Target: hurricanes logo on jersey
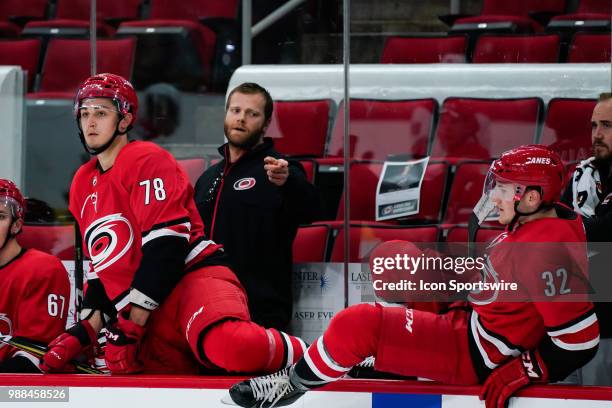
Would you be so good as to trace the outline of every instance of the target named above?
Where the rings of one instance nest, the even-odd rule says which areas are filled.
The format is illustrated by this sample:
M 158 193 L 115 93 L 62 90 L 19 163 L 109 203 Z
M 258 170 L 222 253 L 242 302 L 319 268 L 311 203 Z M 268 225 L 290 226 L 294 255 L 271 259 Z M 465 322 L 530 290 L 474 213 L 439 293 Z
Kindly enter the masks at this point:
M 245 190 L 249 189 L 255 186 L 256 182 L 255 178 L 249 177 L 251 178 L 243 178 L 238 180 L 234 183 L 233 188 L 238 191 Z
M 12 323 L 9 317 L 5 314 L 4 313 L 0 313 L 0 336 L 13 336 Z M 0 348 L 1 348 L 7 345 L 6 344 L 0 342 Z
M 130 248 L 134 240 L 133 230 L 128 220 L 119 213 L 115 213 L 95 220 L 87 229 L 85 233 L 85 240 L 91 260 L 94 271 L 99 272 L 112 265 L 124 255 Z

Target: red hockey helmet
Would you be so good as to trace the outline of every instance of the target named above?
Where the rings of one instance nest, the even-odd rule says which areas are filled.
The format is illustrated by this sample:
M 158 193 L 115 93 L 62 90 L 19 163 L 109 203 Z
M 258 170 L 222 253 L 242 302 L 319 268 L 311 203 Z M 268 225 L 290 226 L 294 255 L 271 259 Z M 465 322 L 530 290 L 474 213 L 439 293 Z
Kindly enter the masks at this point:
M 0 179 L 0 202 L 10 208 L 11 208 L 14 217 L 18 219 L 23 219 L 26 207 L 26 201 L 20 191 L 17 187 L 12 181 L 5 179 Z
M 84 81 L 80 86 L 75 98 L 74 113 L 77 118 L 79 117 L 79 109 L 83 100 L 93 98 L 109 98 L 114 101 L 120 114 L 124 116 L 128 113 L 132 114 L 131 126 L 135 121 L 138 107 L 138 99 L 135 91 L 131 83 L 124 78 L 118 75 L 109 73 L 103 73 L 92 76 Z
M 542 145 L 524 145 L 503 153 L 500 158 L 494 161 L 488 173 L 485 185 L 485 192 L 491 191 L 499 183 L 513 183 L 517 185 L 513 199 L 517 201 L 520 200 L 527 187 L 539 187 L 543 203 L 551 204 L 559 200 L 564 180 L 564 168 L 561 160 L 558 155 L 547 147 Z

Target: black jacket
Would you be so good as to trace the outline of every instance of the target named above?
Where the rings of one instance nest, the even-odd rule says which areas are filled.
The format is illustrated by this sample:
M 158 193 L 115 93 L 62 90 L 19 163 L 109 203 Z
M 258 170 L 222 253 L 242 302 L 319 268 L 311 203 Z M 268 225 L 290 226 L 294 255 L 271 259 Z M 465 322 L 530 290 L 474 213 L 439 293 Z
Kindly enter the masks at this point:
M 595 215 L 591 217 L 582 217 L 588 242 L 593 243 L 612 242 L 612 199 L 607 199 L 612 197 L 612 176 L 608 163 L 603 166 L 598 166 L 599 171 L 602 182 L 602 192 L 599 196 L 600 202 L 595 209 Z M 589 274 L 591 283 L 596 289 L 603 288 L 608 294 L 612 289 L 612 254 L 606 246 L 610 244 L 590 244 L 591 249 L 595 250 L 596 255 L 589 257 Z M 612 338 L 612 302 L 595 302 L 595 308 L 600 327 L 600 334 L 602 338 Z M 561 200 L 573 209 L 573 178 L 578 175 L 575 171 Z
M 282 188 L 270 183 L 264 169 L 264 157 L 269 156 L 279 158 L 284 157 L 274 150 L 272 139 L 264 137 L 264 142 L 242 157 L 236 163 L 230 164 L 227 143 L 218 149 L 225 159 L 206 170 L 197 182 L 195 189 L 195 200 L 208 236 L 217 243 L 223 244 L 228 259 L 247 292 L 252 320 L 266 327 L 284 328 L 290 322 L 292 307 L 292 245 L 299 224 L 312 222 L 318 215 L 320 207 L 318 192 L 306 179 L 303 168 L 298 162 L 289 161 L 289 177 Z

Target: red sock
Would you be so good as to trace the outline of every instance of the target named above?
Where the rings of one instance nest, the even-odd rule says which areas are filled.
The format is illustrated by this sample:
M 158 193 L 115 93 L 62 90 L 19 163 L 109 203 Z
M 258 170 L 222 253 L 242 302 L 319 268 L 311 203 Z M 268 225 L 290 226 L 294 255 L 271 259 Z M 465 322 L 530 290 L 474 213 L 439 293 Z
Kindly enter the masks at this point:
M 273 372 L 285 366 L 292 364 L 302 356 L 306 347 L 303 341 L 295 337 L 274 329 L 266 329 L 252 322 L 232 320 L 219 323 L 214 326 L 205 334 L 202 345 L 205 354 L 209 361 L 219 367 L 231 372 Z

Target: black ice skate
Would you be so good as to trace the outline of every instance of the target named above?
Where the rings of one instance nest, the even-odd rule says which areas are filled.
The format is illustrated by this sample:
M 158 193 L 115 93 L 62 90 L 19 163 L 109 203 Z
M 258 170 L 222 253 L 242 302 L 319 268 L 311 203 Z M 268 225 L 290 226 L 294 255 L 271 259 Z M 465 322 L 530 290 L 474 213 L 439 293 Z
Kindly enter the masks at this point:
M 243 407 L 260 407 L 264 408 L 289 405 L 302 396 L 306 390 L 299 389 L 290 382 L 290 371 L 293 366 L 281 370 L 275 373 L 250 379 L 236 384 L 231 387 L 229 391 L 229 395 L 233 403 Z

